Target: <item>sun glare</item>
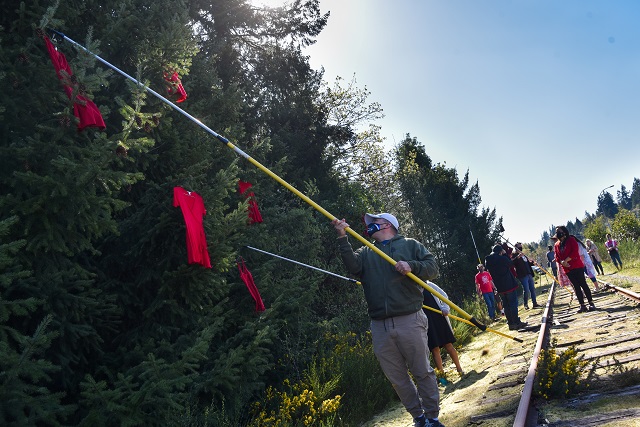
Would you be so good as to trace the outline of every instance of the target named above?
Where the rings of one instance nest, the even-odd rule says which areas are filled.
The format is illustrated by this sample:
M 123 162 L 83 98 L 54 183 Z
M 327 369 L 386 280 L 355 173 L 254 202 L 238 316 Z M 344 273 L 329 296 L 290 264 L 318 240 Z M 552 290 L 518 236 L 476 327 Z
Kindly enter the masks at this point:
M 259 7 L 278 8 L 283 6 L 288 3 L 292 0 L 250 0 L 250 3 L 255 6 Z

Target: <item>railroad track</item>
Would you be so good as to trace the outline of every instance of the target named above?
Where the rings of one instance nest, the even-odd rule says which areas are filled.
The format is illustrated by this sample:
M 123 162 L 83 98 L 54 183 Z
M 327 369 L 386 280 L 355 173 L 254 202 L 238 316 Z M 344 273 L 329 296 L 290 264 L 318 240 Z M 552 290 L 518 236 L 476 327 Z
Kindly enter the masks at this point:
M 541 310 L 520 311 L 521 316 L 530 325 L 516 334 L 524 342 L 518 346 L 515 342 L 505 349 L 505 356 L 495 368 L 490 370 L 494 377 L 480 398 L 465 395 L 465 400 L 479 407 L 469 419 L 468 425 L 529 427 L 534 426 L 558 427 L 563 426 L 640 426 L 640 294 L 599 279 L 603 291 L 592 294 L 597 310 L 584 313 L 577 313 L 579 306 L 569 291 L 552 284 L 549 288 L 545 308 Z M 534 395 L 538 362 L 543 350 L 549 349 L 553 342 L 556 354 L 561 354 L 572 346 L 576 349 L 578 357 L 588 363 L 585 371 L 592 371 L 588 391 L 564 400 L 543 400 Z

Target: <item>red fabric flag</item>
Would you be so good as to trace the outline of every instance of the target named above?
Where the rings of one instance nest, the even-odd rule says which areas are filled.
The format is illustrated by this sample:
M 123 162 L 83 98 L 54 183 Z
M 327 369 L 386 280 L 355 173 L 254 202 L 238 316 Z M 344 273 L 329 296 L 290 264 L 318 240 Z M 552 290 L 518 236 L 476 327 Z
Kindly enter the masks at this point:
M 165 71 L 163 74 L 164 79 L 167 81 L 167 90 L 170 96 L 177 95 L 176 103 L 181 103 L 187 99 L 187 94 L 182 84 L 177 72 Z
M 255 284 L 251 273 L 246 266 L 244 261 L 241 257 L 237 263 L 241 278 L 247 287 L 251 295 L 255 301 L 255 312 L 261 312 L 265 311 L 265 307 L 262 300 L 256 285 Z
M 245 194 L 248 189 L 252 187 L 251 183 L 239 180 L 238 184 L 240 193 L 245 195 L 246 198 L 249 199 L 248 206 L 248 215 L 250 223 L 262 223 L 263 221 L 262 217 L 257 204 L 254 193 L 250 191 Z
M 102 130 L 106 128 L 104 121 L 98 108 L 91 100 L 80 94 L 77 94 L 74 103 L 74 115 L 79 119 L 78 130 L 81 131 L 87 127 L 96 127 Z M 56 71 L 57 76 L 63 83 L 67 96 L 72 100 L 73 88 L 68 80 L 73 74 L 64 54 L 58 51 L 47 36 L 43 36 L 45 41 L 49 55 Z M 61 73 L 62 69 L 66 72 L 68 77 Z
M 186 226 L 186 237 L 188 260 L 188 264 L 199 264 L 211 269 L 211 265 L 203 226 L 203 218 L 206 212 L 202 197 L 195 192 L 190 192 L 180 187 L 174 187 L 174 194 L 173 207 L 181 207 Z

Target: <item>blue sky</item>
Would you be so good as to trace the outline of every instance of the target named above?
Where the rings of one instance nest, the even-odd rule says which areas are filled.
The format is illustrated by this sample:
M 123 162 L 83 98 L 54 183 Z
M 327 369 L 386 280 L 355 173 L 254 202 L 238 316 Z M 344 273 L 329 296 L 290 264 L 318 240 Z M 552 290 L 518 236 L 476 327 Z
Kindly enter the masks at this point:
M 354 74 L 358 85 L 370 89 L 370 101 L 380 102 L 386 115 L 379 123 L 389 148 L 409 133 L 423 143 L 431 159 L 457 169 L 461 177 L 468 168 L 472 180 L 480 185 L 483 206 L 493 208 L 504 218 L 505 236 L 511 241 L 537 241 L 544 230 L 584 216 L 584 211 L 595 212 L 597 196 L 606 186 L 614 197 L 622 184 L 630 190 L 634 177 L 639 177 L 640 143 L 640 1 L 594 1 L 368 0 L 320 0 L 322 12 L 331 11 L 329 22 L 316 44 L 306 50 L 313 68 L 325 67 L 325 79 L 331 84 L 338 75 L 349 81 Z

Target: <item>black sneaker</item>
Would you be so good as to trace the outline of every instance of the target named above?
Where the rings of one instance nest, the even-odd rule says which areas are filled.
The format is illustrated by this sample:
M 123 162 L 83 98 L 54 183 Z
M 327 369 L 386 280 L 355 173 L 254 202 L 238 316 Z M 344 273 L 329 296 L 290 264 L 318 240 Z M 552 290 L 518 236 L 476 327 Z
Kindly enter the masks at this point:
M 516 324 L 509 325 L 509 330 L 517 330 L 522 329 L 528 326 L 529 325 L 525 322 L 520 322 Z
M 588 309 L 590 310 L 588 311 L 595 311 L 596 309 L 595 305 L 594 304 L 590 304 Z
M 534 303 L 532 307 L 535 308 L 542 308 L 542 306 L 536 303 L 535 305 Z
M 576 312 L 579 313 L 583 313 L 588 311 L 587 307 L 583 305 L 582 305 L 578 311 Z
M 426 416 L 424 414 L 419 417 L 414 418 L 414 427 L 425 427 L 428 425 Z
M 438 421 L 440 420 L 433 419 L 427 419 L 427 421 L 425 425 L 425 427 L 446 427 L 441 423 Z

